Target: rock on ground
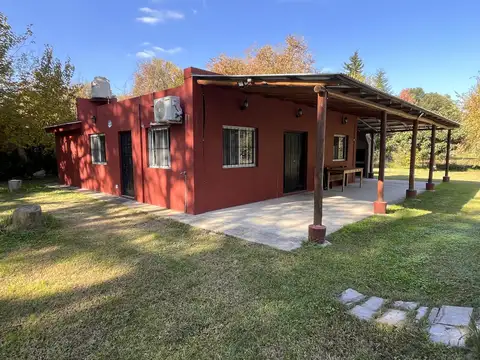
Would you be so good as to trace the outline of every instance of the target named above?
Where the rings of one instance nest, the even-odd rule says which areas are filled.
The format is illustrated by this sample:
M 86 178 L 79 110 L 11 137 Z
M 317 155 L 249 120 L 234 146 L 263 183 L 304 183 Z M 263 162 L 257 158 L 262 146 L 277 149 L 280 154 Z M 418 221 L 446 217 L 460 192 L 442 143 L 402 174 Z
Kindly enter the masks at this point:
M 366 296 L 353 289 L 349 288 L 342 293 L 339 298 L 339 301 L 346 305 L 350 305 L 354 303 L 356 303 L 364 299 Z
M 40 205 L 25 205 L 17 208 L 14 212 L 12 218 L 12 223 L 15 228 L 22 229 L 27 229 L 35 227 L 40 226 L 42 222 L 42 213 Z

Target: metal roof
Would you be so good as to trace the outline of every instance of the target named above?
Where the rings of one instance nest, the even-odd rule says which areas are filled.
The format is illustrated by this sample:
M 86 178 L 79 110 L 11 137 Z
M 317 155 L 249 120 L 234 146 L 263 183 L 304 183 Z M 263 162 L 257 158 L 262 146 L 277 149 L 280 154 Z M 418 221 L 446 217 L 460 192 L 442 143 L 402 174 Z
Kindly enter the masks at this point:
M 386 110 L 388 121 L 388 131 L 410 131 L 414 120 L 419 120 L 419 130 L 430 129 L 432 125 L 447 129 L 460 127 L 459 123 L 434 112 L 423 108 L 377 89 L 353 78 L 344 74 L 322 74 L 284 74 L 242 75 L 192 74 L 195 79 L 219 86 L 233 86 L 239 88 L 242 92 L 255 94 L 292 101 L 309 106 L 316 106 L 317 94 L 312 90 L 316 84 L 324 87 L 328 93 L 328 109 L 359 116 L 358 128 L 362 131 L 380 131 L 380 113 Z

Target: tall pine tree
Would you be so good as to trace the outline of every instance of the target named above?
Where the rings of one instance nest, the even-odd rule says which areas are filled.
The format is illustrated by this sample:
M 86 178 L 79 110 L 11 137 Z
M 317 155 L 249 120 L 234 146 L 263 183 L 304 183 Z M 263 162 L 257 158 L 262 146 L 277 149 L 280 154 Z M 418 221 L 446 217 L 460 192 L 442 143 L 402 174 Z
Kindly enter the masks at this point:
M 374 87 L 378 89 L 387 93 L 391 93 L 392 91 L 386 73 L 383 69 L 377 69 L 376 73 L 369 79 L 369 84 Z
M 366 78 L 363 72 L 364 64 L 363 65 L 363 60 L 360 58 L 358 50 L 356 50 L 353 55 L 349 57 L 349 62 L 345 62 L 343 66 L 344 70 L 344 73 L 356 79 L 361 81 L 365 81 Z

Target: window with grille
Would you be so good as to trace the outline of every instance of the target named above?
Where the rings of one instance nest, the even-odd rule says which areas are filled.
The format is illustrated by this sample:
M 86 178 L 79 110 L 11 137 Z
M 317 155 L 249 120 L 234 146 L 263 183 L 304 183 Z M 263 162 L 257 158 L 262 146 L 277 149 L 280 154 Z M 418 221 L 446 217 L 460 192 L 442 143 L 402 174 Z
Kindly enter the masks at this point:
M 225 126 L 223 128 L 223 168 L 240 167 L 252 167 L 256 166 L 256 128 Z
M 151 128 L 148 132 L 148 143 L 149 163 L 149 167 L 154 168 L 170 168 L 170 128 Z
M 343 161 L 347 160 L 347 152 L 348 140 L 348 136 L 344 135 L 334 135 L 334 151 L 333 160 L 336 161 Z
M 91 155 L 93 164 L 106 164 L 105 140 L 105 134 L 91 134 L 90 137 Z

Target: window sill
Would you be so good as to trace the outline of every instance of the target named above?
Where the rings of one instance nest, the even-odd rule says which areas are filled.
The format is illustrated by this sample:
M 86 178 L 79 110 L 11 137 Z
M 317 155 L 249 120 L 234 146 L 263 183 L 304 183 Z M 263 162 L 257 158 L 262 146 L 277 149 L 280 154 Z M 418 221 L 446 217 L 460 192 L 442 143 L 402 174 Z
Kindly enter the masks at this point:
M 157 169 L 171 170 L 171 167 L 169 166 L 148 166 L 148 168 Z
M 338 162 L 347 161 L 347 159 L 334 159 L 331 161 Z
M 226 169 L 244 168 L 251 168 L 256 167 L 256 164 L 253 164 L 249 165 L 223 165 L 223 168 Z
M 92 162 L 93 165 L 107 165 L 107 162 Z

